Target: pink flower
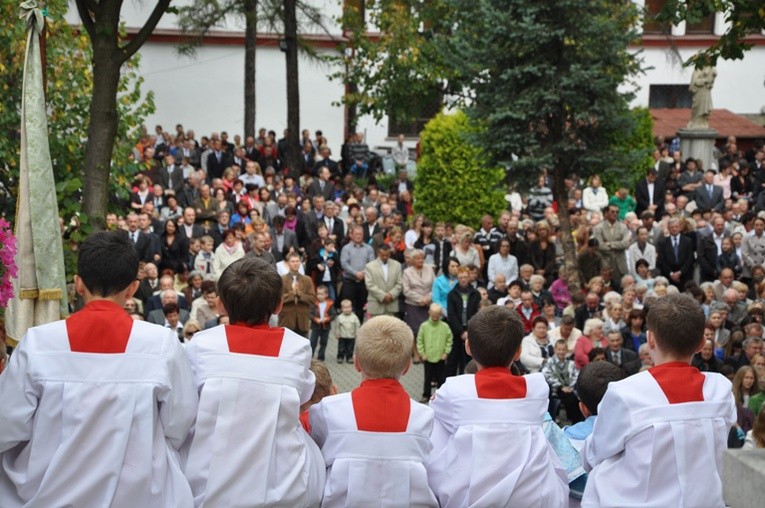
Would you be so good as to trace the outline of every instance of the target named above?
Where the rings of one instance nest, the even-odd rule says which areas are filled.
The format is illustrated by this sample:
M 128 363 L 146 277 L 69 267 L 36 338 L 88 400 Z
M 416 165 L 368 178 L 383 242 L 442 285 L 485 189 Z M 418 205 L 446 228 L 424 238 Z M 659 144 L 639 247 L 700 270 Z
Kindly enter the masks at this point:
M 5 308 L 8 302 L 13 296 L 12 279 L 17 276 L 17 266 L 15 261 L 16 249 L 16 239 L 13 234 L 9 223 L 3 219 L 0 219 L 0 308 Z

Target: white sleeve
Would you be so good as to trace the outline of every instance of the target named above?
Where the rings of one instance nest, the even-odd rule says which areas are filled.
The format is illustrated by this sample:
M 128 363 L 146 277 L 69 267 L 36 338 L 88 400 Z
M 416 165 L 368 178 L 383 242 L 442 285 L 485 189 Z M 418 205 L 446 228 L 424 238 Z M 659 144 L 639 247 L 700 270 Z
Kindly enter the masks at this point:
M 309 408 L 309 413 L 310 435 L 319 447 L 322 448 L 326 441 L 328 434 L 328 428 L 326 415 L 325 404 L 320 403 L 313 405 Z
M 598 416 L 595 422 L 592 434 L 588 436 L 580 453 L 583 465 L 587 471 L 606 459 L 624 451 L 626 443 L 626 433 L 632 426 L 632 413 L 615 389 L 608 389 L 598 408 Z
M 159 415 L 162 422 L 166 438 L 177 451 L 187 438 L 196 416 L 198 404 L 198 394 L 190 364 L 182 345 L 175 337 L 175 333 L 169 332 L 171 336 L 166 339 L 169 343 L 167 354 L 169 390 L 159 398 Z
M 7 451 L 21 442 L 27 441 L 31 438 L 35 412 L 37 408 L 40 395 L 31 380 L 28 367 L 29 359 L 26 346 L 26 342 L 23 338 L 11 357 L 8 365 L 0 379 L 0 399 L 4 408 L 0 412 L 0 453 Z
M 299 382 L 298 394 L 300 399 L 300 406 L 311 400 L 315 388 L 316 380 L 314 372 L 310 370 L 311 361 L 312 357 L 312 353 L 309 340 L 301 338 L 303 343 L 301 347 L 302 361 L 304 369 L 304 377 Z

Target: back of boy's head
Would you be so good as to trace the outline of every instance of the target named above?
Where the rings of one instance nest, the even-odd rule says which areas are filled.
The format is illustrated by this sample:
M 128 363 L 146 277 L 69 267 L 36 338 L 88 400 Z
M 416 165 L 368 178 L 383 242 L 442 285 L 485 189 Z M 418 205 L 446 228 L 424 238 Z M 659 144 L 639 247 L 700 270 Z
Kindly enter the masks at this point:
M 125 231 L 103 231 L 89 235 L 79 248 L 77 266 L 77 273 L 90 293 L 97 296 L 108 297 L 116 294 L 126 289 L 136 279 L 139 266 L 139 258 Z
M 403 321 L 391 316 L 377 316 L 364 323 L 359 329 L 357 333 L 355 349 L 355 355 L 362 373 L 369 379 L 389 378 L 398 379 L 408 367 L 410 361 L 414 337 L 410 328 Z
M 261 324 L 267 322 L 281 301 L 282 295 L 282 279 L 271 264 L 258 258 L 246 257 L 236 261 L 226 268 L 218 281 L 218 295 L 227 313 L 231 324 L 243 323 L 249 325 Z
M 625 378 L 625 374 L 623 370 L 610 362 L 594 362 L 586 365 L 581 371 L 577 379 L 575 388 L 581 402 L 585 405 L 592 415 L 597 415 L 597 406 L 603 398 L 610 382 L 617 381 Z
M 325 363 L 312 358 L 310 369 L 315 374 L 316 382 L 314 391 L 311 400 L 311 404 L 317 404 L 325 397 L 331 394 L 333 383 L 331 375 Z
M 483 310 L 470 319 L 468 326 L 468 338 L 471 354 L 482 367 L 508 367 L 515 357 L 524 335 L 524 328 L 523 323 L 518 312 L 503 306 L 493 306 Z
M 701 306 L 689 294 L 670 294 L 657 299 L 651 304 L 646 317 L 647 328 L 653 335 L 659 348 L 666 353 L 680 357 L 692 355 L 697 351 L 704 331 L 705 318 Z

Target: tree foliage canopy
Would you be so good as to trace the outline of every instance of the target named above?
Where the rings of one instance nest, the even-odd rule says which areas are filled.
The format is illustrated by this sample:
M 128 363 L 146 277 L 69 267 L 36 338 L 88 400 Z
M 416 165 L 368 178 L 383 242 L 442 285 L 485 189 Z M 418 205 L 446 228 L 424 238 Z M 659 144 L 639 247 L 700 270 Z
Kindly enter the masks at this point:
M 67 8 L 67 0 L 49 0 L 47 4 L 50 14 L 47 20 L 47 65 L 46 70 L 49 141 L 60 214 L 67 219 L 80 212 L 83 179 L 84 145 L 87 138 L 90 97 L 93 88 L 91 63 L 92 53 L 88 37 L 70 26 L 62 17 Z M 24 22 L 17 19 L 18 1 L 0 2 L 2 18 L 10 21 L 0 35 L 0 80 L 2 91 L 0 98 L 0 158 L 2 169 L 0 173 L 0 213 L 12 218 L 15 213 L 15 194 L 17 189 L 19 168 L 21 88 L 26 40 Z M 118 128 L 117 151 L 110 178 L 110 194 L 127 200 L 132 177 L 126 162 L 135 135 L 144 118 L 154 111 L 153 93 L 141 94 L 142 79 L 137 72 L 139 59 L 133 58 L 126 64 L 119 87 L 118 107 L 120 120 Z M 87 217 L 81 216 L 83 222 L 87 221 Z
M 486 125 L 486 131 L 478 139 L 495 161 L 511 161 L 515 155 L 520 159 L 512 165 L 513 177 L 527 187 L 540 168 L 583 174 L 598 172 L 624 165 L 612 148 L 616 138 L 632 131 L 633 123 L 627 106 L 631 95 L 625 84 L 639 69 L 639 58 L 626 48 L 636 35 L 634 29 L 638 13 L 632 2 L 605 0 L 562 0 L 555 2 L 536 2 L 528 0 L 511 0 L 499 3 L 488 0 L 449 0 L 450 10 L 460 16 L 446 21 L 451 28 L 449 36 L 439 36 L 435 44 L 455 70 L 450 86 L 464 104 L 469 115 Z
M 677 24 L 682 21 L 690 23 L 696 23 L 716 12 L 722 12 L 727 26 L 726 30 L 720 38 L 711 46 L 700 51 L 690 58 L 686 64 L 697 67 L 714 66 L 719 58 L 730 60 L 742 59 L 745 52 L 752 48 L 752 43 L 745 41 L 747 37 L 754 34 L 760 34 L 765 28 L 765 4 L 760 0 L 667 0 L 657 17 L 657 21 Z

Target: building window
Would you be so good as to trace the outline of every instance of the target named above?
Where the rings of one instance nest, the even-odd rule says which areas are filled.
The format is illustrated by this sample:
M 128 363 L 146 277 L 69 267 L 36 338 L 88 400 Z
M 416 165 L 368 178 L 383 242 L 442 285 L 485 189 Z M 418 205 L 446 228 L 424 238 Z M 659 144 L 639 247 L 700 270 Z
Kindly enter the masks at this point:
M 671 25 L 668 23 L 660 23 L 656 21 L 656 17 L 666 3 L 666 0 L 645 0 L 645 7 L 643 29 L 644 34 L 669 34 L 671 31 Z
M 414 119 L 408 119 L 401 121 L 397 120 L 393 115 L 389 115 L 388 122 L 388 137 L 396 137 L 401 134 L 408 138 L 418 138 L 425 125 L 429 121 L 440 112 L 443 103 L 443 99 L 441 93 L 433 93 L 432 95 L 423 97 L 416 101 L 413 101 L 412 108 L 416 113 L 413 115 Z
M 692 103 L 692 94 L 689 89 L 689 85 L 685 84 L 675 85 L 655 85 L 651 84 L 649 88 L 649 108 L 690 108 Z
M 715 14 L 713 13 L 700 21 L 696 23 L 686 23 L 686 34 L 714 34 L 714 28 Z

